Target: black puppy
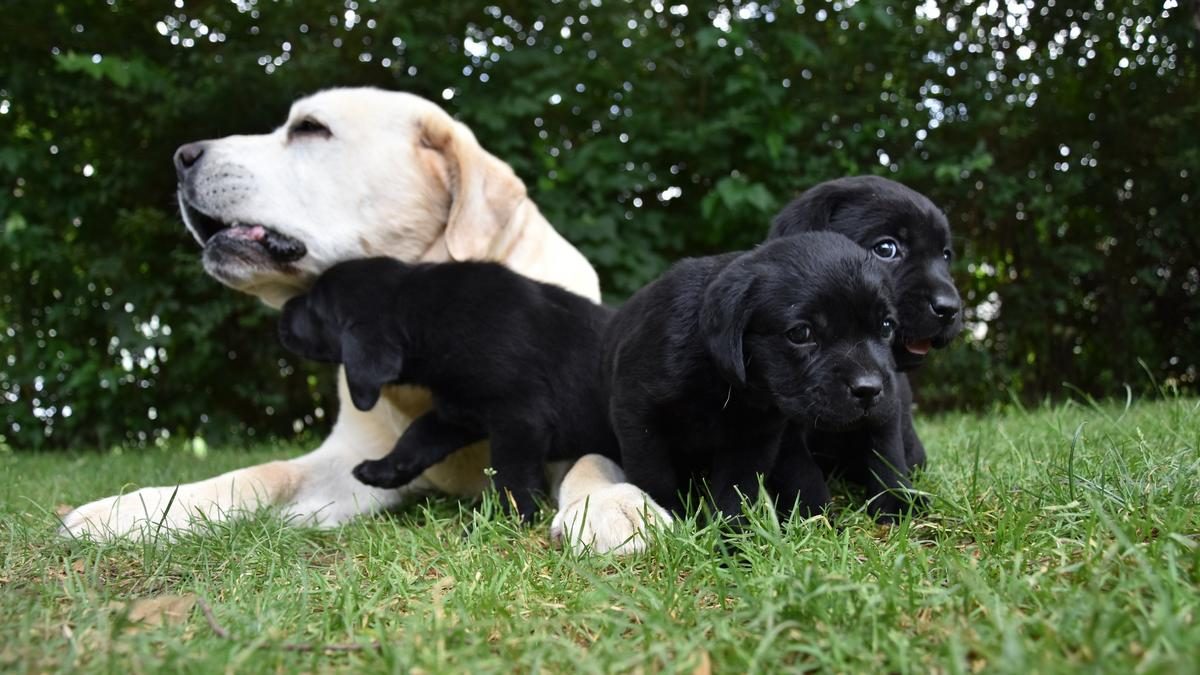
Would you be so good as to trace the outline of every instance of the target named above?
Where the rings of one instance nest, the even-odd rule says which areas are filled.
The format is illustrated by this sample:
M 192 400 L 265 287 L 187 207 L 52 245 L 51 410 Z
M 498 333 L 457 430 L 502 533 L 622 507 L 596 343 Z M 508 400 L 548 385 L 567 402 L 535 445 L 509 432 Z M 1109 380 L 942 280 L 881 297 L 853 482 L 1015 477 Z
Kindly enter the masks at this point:
M 811 231 L 830 231 L 845 235 L 886 264 L 893 279 L 899 327 L 892 349 L 900 373 L 918 368 L 932 348 L 943 348 L 962 330 L 961 301 L 950 274 L 949 264 L 952 256 L 950 228 L 944 215 L 927 197 L 897 182 L 876 176 L 860 176 L 827 181 L 808 190 L 782 210 L 775 218 L 769 240 Z M 785 445 L 807 444 L 824 470 L 840 472 L 859 482 L 867 482 L 865 457 L 873 452 L 868 432 L 810 433 L 797 428 L 789 430 Z M 913 427 L 911 412 L 912 393 L 908 378 L 902 374 L 896 379 L 907 467 L 923 466 L 927 454 Z M 828 504 L 829 494 L 822 478 L 811 476 L 800 503 L 806 512 L 813 513 Z
M 703 482 L 716 508 L 731 518 L 740 514 L 740 496 L 755 497 L 760 476 L 770 472 L 778 459 L 782 434 L 789 420 L 801 426 L 838 429 L 853 425 L 867 426 L 881 455 L 870 463 L 880 496 L 871 507 L 881 513 L 899 511 L 907 473 L 894 393 L 891 342 L 895 328 L 887 269 L 843 235 L 813 232 L 769 242 L 752 251 L 682 261 L 632 297 L 614 316 L 606 333 L 604 363 L 610 389 L 610 412 L 628 479 L 665 507 L 680 511 L 684 491 L 695 497 Z M 785 449 L 793 466 L 812 462 L 802 445 Z M 784 491 L 803 492 L 807 473 L 796 471 Z
M 319 361 L 343 363 L 353 404 L 364 412 L 374 407 L 385 384 L 409 384 L 431 389 L 434 408 L 414 421 L 385 458 L 358 464 L 353 474 L 365 484 L 383 488 L 403 486 L 458 448 L 489 437 L 495 485 L 507 504 L 526 522 L 535 514 L 534 492 L 542 487 L 546 460 L 569 459 L 593 452 L 616 457 L 617 444 L 607 423 L 599 373 L 601 330 L 612 312 L 558 287 L 530 280 L 496 263 L 472 262 L 411 265 L 384 257 L 339 263 L 323 274 L 310 292 L 287 302 L 279 327 L 282 345 L 296 354 Z

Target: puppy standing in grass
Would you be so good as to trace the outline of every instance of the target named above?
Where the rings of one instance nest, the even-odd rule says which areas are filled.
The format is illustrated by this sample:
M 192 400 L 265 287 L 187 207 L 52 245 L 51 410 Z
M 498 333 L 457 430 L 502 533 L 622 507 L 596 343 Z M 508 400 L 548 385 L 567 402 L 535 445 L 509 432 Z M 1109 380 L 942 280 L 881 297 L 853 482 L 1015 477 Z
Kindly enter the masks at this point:
M 434 407 L 411 423 L 386 457 L 361 462 L 352 473 L 365 484 L 383 489 L 404 486 L 463 446 L 490 438 L 494 481 L 507 506 L 528 523 L 536 513 L 534 494 L 543 488 L 546 461 L 576 458 L 588 453 L 616 456 L 616 442 L 605 418 L 606 405 L 599 376 L 600 336 L 610 310 L 558 287 L 530 280 L 495 263 L 406 264 L 386 257 L 343 262 L 323 273 L 310 292 L 287 301 L 280 322 L 280 340 L 287 349 L 307 358 L 344 365 L 351 400 L 360 411 L 374 408 L 385 385 L 400 384 L 427 387 L 432 393 Z
M 887 270 L 845 236 L 829 233 L 813 233 L 780 239 L 749 252 L 685 260 L 633 296 L 612 319 L 605 338 L 604 366 L 611 390 L 611 420 L 620 443 L 623 466 L 629 480 L 666 508 L 680 513 L 685 495 L 708 494 L 717 510 L 733 519 L 740 515 L 742 498 L 754 498 L 760 481 L 781 459 L 781 438 L 789 421 L 802 427 L 838 430 L 854 425 L 868 429 L 879 455 L 866 459 L 880 496 L 871 503 L 873 512 L 898 513 L 908 481 L 894 390 L 891 342 L 895 329 Z M 807 489 L 804 470 L 784 473 L 781 498 L 788 499 Z M 783 449 L 792 468 L 813 464 L 805 448 L 792 446 Z

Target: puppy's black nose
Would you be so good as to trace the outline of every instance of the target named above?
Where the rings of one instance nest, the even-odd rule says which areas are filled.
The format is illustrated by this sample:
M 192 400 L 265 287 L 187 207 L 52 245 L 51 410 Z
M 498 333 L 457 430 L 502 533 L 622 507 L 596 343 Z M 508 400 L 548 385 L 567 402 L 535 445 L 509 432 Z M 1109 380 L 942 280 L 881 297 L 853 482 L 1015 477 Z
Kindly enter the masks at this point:
M 948 323 L 954 320 L 958 313 L 960 308 L 959 299 L 955 296 L 951 294 L 935 294 L 930 301 L 930 307 L 934 314 L 944 323 Z
M 206 143 L 202 142 L 194 142 L 180 146 L 176 151 L 174 157 L 174 162 L 177 173 L 181 178 L 200 160 L 205 151 Z
M 877 374 L 865 374 L 857 377 L 848 384 L 852 396 L 858 400 L 861 405 L 865 408 L 871 407 L 877 400 L 882 391 L 883 385 L 882 378 Z

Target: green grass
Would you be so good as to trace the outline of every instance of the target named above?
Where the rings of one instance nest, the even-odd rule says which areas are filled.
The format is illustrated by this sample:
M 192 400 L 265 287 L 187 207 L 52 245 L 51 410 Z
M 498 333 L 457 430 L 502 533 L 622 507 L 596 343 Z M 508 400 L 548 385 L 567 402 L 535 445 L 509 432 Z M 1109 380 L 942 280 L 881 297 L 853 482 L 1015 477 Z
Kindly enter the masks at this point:
M 708 663 L 718 672 L 801 670 L 860 672 L 988 671 L 1038 673 L 1084 669 L 1114 672 L 1197 672 L 1200 668 L 1200 401 L 1177 399 L 1131 407 L 1070 405 L 919 421 L 932 464 L 916 485 L 935 495 L 930 513 L 890 529 L 875 527 L 849 500 L 840 502 L 837 530 L 818 519 L 781 531 L 759 511 L 751 528 L 724 549 L 714 528 L 684 524 L 637 559 L 578 558 L 550 546 L 544 521 L 531 531 L 473 514 L 469 506 L 437 500 L 326 532 L 292 529 L 269 515 L 217 526 L 171 543 L 102 545 L 60 542 L 53 537 L 55 507 L 105 496 L 123 483 L 150 484 L 198 478 L 254 461 L 287 456 L 296 449 L 273 447 L 247 452 L 212 452 L 204 460 L 178 450 L 66 455 L 0 454 L 4 480 L 0 487 L 0 671 L 278 671 L 350 669 L 380 671 L 692 671 Z M 233 640 L 218 637 L 198 611 L 155 627 L 131 622 L 128 614 L 137 599 L 192 592 L 206 598 Z M 376 641 L 382 649 L 345 654 L 287 652 L 280 645 Z

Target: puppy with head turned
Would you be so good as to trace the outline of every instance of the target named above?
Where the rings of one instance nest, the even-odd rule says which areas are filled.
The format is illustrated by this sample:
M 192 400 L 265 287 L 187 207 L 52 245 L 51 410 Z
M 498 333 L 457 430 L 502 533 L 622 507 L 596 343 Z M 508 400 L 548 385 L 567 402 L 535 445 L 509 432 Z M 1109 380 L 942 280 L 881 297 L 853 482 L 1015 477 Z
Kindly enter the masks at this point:
M 847 236 L 887 268 L 893 283 L 899 329 L 891 347 L 898 371 L 896 379 L 906 463 L 910 470 L 926 463 L 926 451 L 914 429 L 911 412 L 912 390 L 906 373 L 920 367 L 931 350 L 945 347 L 962 329 L 961 301 L 950 273 L 952 250 L 951 232 L 945 215 L 925 196 L 900 183 L 878 176 L 858 176 L 831 180 L 808 189 L 776 215 L 769 237 L 769 241 L 823 230 Z M 866 460 L 875 452 L 870 431 L 860 428 L 836 431 L 793 425 L 785 435 L 784 446 L 807 448 L 815 458 L 822 474 L 839 473 L 857 483 L 870 483 Z M 805 516 L 819 511 L 829 503 L 830 494 L 822 476 L 807 466 L 799 467 L 808 477 L 798 504 Z M 787 499 L 779 501 L 781 510 L 786 513 L 794 504 Z
M 352 472 L 364 484 L 382 488 L 402 487 L 461 447 L 489 438 L 493 479 L 505 507 L 528 523 L 536 513 L 535 493 L 543 488 L 547 460 L 573 459 L 591 452 L 615 458 L 617 444 L 606 420 L 599 365 L 601 331 L 611 311 L 560 287 L 530 280 L 494 262 L 408 264 L 389 258 L 367 258 L 337 264 L 320 276 L 310 291 L 286 302 L 278 329 L 283 347 L 305 358 L 343 364 L 353 405 L 366 412 L 378 403 L 383 385 L 404 384 L 425 387 L 432 391 L 433 408 L 411 424 L 385 458 L 361 462 Z
M 821 232 L 780 238 L 751 251 L 681 261 L 636 294 L 613 317 L 606 332 L 604 358 L 611 419 L 627 478 L 662 506 L 680 513 L 686 501 L 706 498 L 714 509 L 729 518 L 739 518 L 743 498 L 754 499 L 762 479 L 784 458 L 789 470 L 775 473 L 777 496 L 786 501 L 810 489 L 805 482 L 821 475 L 804 445 L 780 446 L 789 423 L 805 429 L 866 428 L 878 453 L 865 459 L 875 494 L 870 507 L 877 514 L 900 513 L 909 487 L 894 384 L 892 342 L 897 329 L 888 273 L 883 264 L 843 235 Z

